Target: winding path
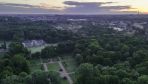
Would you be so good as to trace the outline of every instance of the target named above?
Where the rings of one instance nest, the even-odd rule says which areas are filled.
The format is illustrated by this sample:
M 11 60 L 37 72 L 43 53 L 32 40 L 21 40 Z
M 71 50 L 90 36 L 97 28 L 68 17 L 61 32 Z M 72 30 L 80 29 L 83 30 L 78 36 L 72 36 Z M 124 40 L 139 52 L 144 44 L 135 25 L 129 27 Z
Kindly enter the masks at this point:
M 66 77 L 68 80 L 69 84 L 73 84 L 73 81 L 67 72 L 67 71 L 63 65 L 59 56 L 59 62 L 58 62 L 60 66 L 63 71 L 61 72 L 63 72 L 62 75 Z
M 46 64 L 47 63 L 43 63 L 44 68 L 45 72 L 48 72 L 48 68 Z
M 57 58 L 60 60 L 56 62 L 52 61 L 47 63 L 43 63 L 42 59 L 40 59 L 41 63 L 41 65 L 42 63 L 45 71 L 46 72 L 48 72 L 48 69 L 47 64 L 57 63 L 58 62 L 59 65 L 62 70 L 63 71 L 57 71 L 55 72 L 59 72 L 61 76 L 62 77 L 66 77 L 69 83 L 69 84 L 73 84 L 73 81 L 69 75 L 74 73 L 75 72 L 68 73 L 64 66 L 63 67 L 62 61 L 60 57 Z

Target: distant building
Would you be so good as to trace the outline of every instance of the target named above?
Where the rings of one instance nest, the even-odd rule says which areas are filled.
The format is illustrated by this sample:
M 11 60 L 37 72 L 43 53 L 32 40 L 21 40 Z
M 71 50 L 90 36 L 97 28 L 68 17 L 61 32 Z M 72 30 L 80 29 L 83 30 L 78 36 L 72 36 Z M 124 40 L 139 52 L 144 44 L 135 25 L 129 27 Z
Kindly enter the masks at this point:
M 69 21 L 87 21 L 87 19 L 66 19 Z
M 22 42 L 23 46 L 26 47 L 36 47 L 41 46 L 46 44 L 44 40 L 29 40 Z
M 143 25 L 142 25 L 139 23 L 135 23 L 134 22 L 133 27 L 140 29 L 144 29 Z
M 113 27 L 113 30 L 119 31 L 123 31 L 123 29 L 118 27 Z

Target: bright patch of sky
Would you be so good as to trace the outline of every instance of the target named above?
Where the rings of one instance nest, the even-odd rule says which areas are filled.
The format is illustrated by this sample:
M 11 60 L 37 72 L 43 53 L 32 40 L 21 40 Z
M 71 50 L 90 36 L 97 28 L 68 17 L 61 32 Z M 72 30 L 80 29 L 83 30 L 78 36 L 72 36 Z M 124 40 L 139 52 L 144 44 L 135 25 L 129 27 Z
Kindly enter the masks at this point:
M 129 6 L 132 8 L 130 9 L 122 9 L 120 10 L 131 11 L 137 11 L 144 12 L 144 13 L 148 12 L 148 7 L 147 3 L 148 5 L 148 0 L 0 0 L 0 3 L 7 3 L 22 4 L 26 4 L 35 6 L 39 6 L 45 9 L 54 9 L 61 10 L 67 7 L 71 7 L 74 5 L 70 5 L 64 4 L 65 1 L 69 1 L 82 2 L 113 2 L 115 3 L 107 4 L 100 4 L 103 6 Z

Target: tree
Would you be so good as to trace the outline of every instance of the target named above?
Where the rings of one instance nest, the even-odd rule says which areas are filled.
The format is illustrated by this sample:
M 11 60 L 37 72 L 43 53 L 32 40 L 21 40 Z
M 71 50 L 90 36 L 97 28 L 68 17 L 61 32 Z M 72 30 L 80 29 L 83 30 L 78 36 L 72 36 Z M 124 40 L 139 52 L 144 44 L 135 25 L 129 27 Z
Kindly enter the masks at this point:
M 29 74 L 25 79 L 25 83 L 28 84 L 61 84 L 60 77 L 59 79 L 58 73 L 52 72 L 47 72 L 39 71 L 35 71 L 37 72 L 33 72 L 30 76 Z
M 68 42 L 63 42 L 58 44 L 57 48 L 57 52 L 60 54 L 68 53 L 72 53 L 74 49 L 74 42 L 70 41 L 66 41 Z
M 136 69 L 139 73 L 143 74 L 148 75 L 148 61 L 145 61 L 141 63 L 137 65 L 136 64 Z
M 13 69 L 16 74 L 18 74 L 22 72 L 30 73 L 29 64 L 29 62 L 20 54 L 15 55 L 14 58 L 13 56 L 11 60 L 12 60 Z
M 95 76 L 94 72 L 95 74 L 94 68 L 92 64 L 84 63 L 86 64 L 81 64 L 79 68 L 78 69 L 77 73 L 76 74 L 76 84 L 94 84 L 95 77 L 94 74 Z
M 112 75 L 102 75 L 100 78 L 100 82 L 99 80 L 100 84 L 120 84 L 120 80 L 118 76 Z
M 15 75 L 11 75 L 13 76 L 9 76 L 2 80 L 2 84 L 25 84 L 20 80 L 19 76 Z
M 57 47 L 50 46 L 52 47 L 47 47 L 42 50 L 41 53 L 41 57 L 45 58 L 49 58 L 54 57 L 57 55 L 56 48 Z
M 14 42 L 10 44 L 9 47 L 9 53 L 10 55 L 14 55 L 20 53 L 22 53 L 26 55 L 27 56 L 28 56 L 30 52 L 26 49 L 28 48 L 25 48 L 22 44 L 17 42 Z
M 136 51 L 133 55 L 133 57 L 130 61 L 132 65 L 135 65 L 140 63 L 146 60 L 148 60 L 148 54 L 147 50 L 140 50 Z
M 133 81 L 128 78 L 124 78 L 121 80 L 121 84 L 136 84 L 136 81 Z
M 139 77 L 138 80 L 138 84 L 148 84 L 148 75 L 143 75 Z
M 98 49 L 102 49 L 102 48 L 99 43 L 96 39 L 91 39 L 88 45 L 88 48 L 90 48 L 92 52 L 97 52 Z
M 41 53 L 40 52 L 36 52 L 36 53 L 31 54 L 31 58 L 33 58 L 37 59 L 41 57 Z

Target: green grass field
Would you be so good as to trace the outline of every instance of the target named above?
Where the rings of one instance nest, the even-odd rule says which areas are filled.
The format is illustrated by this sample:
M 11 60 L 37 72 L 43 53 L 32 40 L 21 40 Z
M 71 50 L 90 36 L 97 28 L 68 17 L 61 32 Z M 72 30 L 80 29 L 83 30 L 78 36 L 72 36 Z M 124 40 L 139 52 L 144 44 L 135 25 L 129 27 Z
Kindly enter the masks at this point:
M 69 55 L 70 56 L 63 56 L 61 59 L 62 62 L 64 66 L 68 72 L 69 73 L 71 73 L 72 72 L 72 74 L 70 74 L 70 76 L 74 81 L 75 79 L 75 74 L 73 72 L 75 72 L 77 68 L 77 65 L 75 59 L 73 58 Z M 47 63 L 48 71 L 53 71 L 58 72 L 60 69 L 60 67 L 57 61 L 57 58 L 53 58 L 53 62 L 57 62 L 55 63 L 48 64 L 49 60 L 48 62 L 48 59 L 42 59 L 44 63 Z M 41 64 L 39 59 L 35 59 L 37 60 L 30 60 L 30 65 L 32 73 L 34 71 L 41 70 Z M 62 78 L 61 79 L 61 84 L 69 84 L 68 81 Z
M 46 45 L 35 47 L 28 48 L 29 51 L 31 51 L 31 53 L 41 52 L 41 50 L 48 46 L 56 46 L 58 44 L 46 44 Z
M 41 70 L 41 63 L 39 59 L 34 59 L 36 60 L 29 60 L 30 64 L 30 66 L 31 72 L 32 72 L 36 71 Z
M 60 67 L 58 63 L 53 63 L 51 64 L 47 64 L 49 72 L 50 71 L 57 71 L 55 72 L 59 71 Z
M 64 80 L 62 77 L 61 79 L 61 84 L 69 84 L 67 80 Z
M 47 46 L 41 46 L 37 47 L 32 47 L 27 49 L 30 51 L 32 52 L 30 53 L 42 52 L 40 51 L 46 47 Z

